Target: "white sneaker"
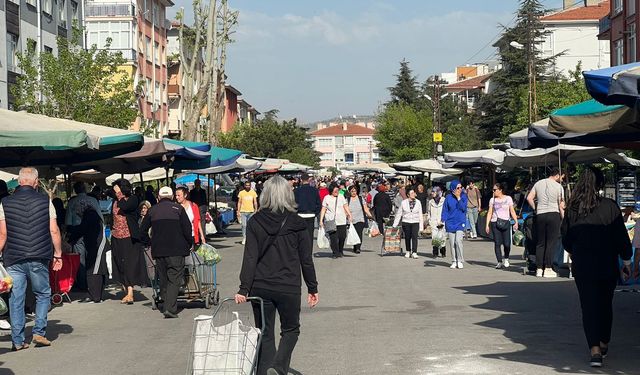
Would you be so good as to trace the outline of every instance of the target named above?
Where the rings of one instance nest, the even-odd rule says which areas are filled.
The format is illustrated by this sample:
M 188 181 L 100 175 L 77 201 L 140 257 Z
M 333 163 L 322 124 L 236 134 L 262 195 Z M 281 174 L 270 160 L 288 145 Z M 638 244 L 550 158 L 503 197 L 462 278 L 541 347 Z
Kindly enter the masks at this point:
M 457 262 L 457 265 L 459 269 L 463 269 L 464 267 L 463 262 Z
M 7 320 L 1 319 L 0 320 L 0 330 L 9 330 L 11 329 L 11 325 L 10 324 Z
M 415 252 L 411 254 L 411 257 L 414 259 L 418 259 L 418 257 L 417 252 L 416 254 Z
M 411 253 L 409 252 L 405 252 L 405 258 L 410 258 L 411 257 Z
M 454 261 L 450 266 L 451 269 L 453 269 L 457 268 L 457 262 Z
M 547 278 L 555 278 L 558 276 L 557 273 L 550 268 L 546 268 L 544 271 L 544 277 Z
M 246 241 L 244 238 L 241 243 L 243 245 L 247 244 L 246 243 Z
M 508 259 L 504 259 L 503 262 L 503 264 L 504 268 L 508 268 L 510 265 L 509 261 Z
M 503 268 L 503 264 L 502 262 L 498 262 L 496 266 L 494 267 L 497 269 L 499 269 Z
M 543 277 L 543 270 L 541 269 L 537 269 L 536 272 L 536 277 Z

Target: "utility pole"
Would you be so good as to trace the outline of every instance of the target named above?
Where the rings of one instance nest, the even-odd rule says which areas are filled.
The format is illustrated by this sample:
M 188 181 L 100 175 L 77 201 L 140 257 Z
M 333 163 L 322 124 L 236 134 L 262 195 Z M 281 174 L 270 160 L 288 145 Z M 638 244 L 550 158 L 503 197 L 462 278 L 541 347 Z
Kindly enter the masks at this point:
M 443 81 L 436 75 L 430 80 L 433 82 L 434 92 L 433 98 L 426 94 L 422 96 L 426 98 L 433 104 L 433 158 L 436 159 L 442 154 L 442 133 L 441 126 L 442 122 L 441 107 L 441 100 L 449 94 L 447 93 L 441 94 L 444 81 Z
M 529 82 L 528 104 L 529 124 L 531 124 L 537 120 L 537 104 L 536 85 L 535 44 L 534 46 L 535 40 L 533 33 L 533 26 L 535 22 L 535 16 L 530 9 L 527 13 L 527 58 Z

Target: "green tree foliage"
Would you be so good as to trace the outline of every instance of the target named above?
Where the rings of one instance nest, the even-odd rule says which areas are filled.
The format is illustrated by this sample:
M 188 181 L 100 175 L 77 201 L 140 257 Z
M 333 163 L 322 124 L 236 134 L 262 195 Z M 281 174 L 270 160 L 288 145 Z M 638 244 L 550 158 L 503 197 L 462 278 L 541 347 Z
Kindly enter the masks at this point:
M 477 116 L 477 125 L 483 131 L 486 138 L 490 140 L 498 140 L 505 133 L 503 129 L 513 127 L 517 120 L 517 115 L 521 110 L 523 105 L 528 112 L 528 92 L 529 76 L 528 63 L 530 59 L 535 62 L 534 67 L 534 72 L 537 82 L 541 83 L 554 78 L 556 74 L 550 70 L 555 57 L 542 58 L 539 46 L 547 33 L 539 18 L 544 15 L 544 8 L 539 0 L 521 0 L 519 9 L 516 16 L 516 24 L 510 28 L 505 28 L 502 37 L 496 44 L 498 48 L 503 68 L 494 73 L 491 79 L 496 86 L 495 90 L 489 95 L 485 95 L 480 99 L 478 109 L 484 116 Z M 512 42 L 519 43 L 523 48 L 516 48 L 511 45 Z M 524 89 L 527 96 L 522 103 L 521 96 Z
M 305 129 L 298 126 L 296 119 L 278 122 L 277 117 L 278 110 L 271 110 L 266 113 L 264 117 L 253 124 L 239 124 L 234 127 L 231 132 L 218 134 L 218 140 L 221 147 L 231 148 L 240 150 L 250 155 L 262 157 L 287 159 L 293 162 L 318 167 L 320 161 L 319 154 L 313 148 L 313 142 L 309 140 Z
M 131 126 L 138 112 L 131 77 L 120 69 L 126 62 L 121 53 L 112 53 L 105 49 L 99 49 L 94 45 L 86 50 L 78 45 L 83 31 L 74 28 L 72 39 L 57 37 L 58 56 L 49 53 L 41 53 L 39 58 L 35 51 L 35 44 L 31 39 L 26 52 L 18 55 L 19 66 L 23 73 L 18 79 L 18 83 L 12 91 L 16 98 L 17 109 L 45 115 L 125 129 Z M 40 69 L 40 79 L 37 77 Z
M 430 112 L 425 109 L 419 110 L 407 104 L 400 103 L 398 104 L 389 104 L 378 116 L 378 123 L 374 137 L 379 142 L 378 146 L 382 157 L 386 162 L 397 162 L 430 158 L 432 155 L 432 135 L 433 131 L 432 116 Z
M 478 129 L 472 124 L 470 116 L 465 116 L 457 121 L 453 121 L 447 126 L 446 131 L 443 135 L 443 148 L 445 152 L 454 152 L 475 150 L 484 148 L 484 143 L 482 139 L 479 135 Z
M 413 75 L 413 73 L 409 66 L 409 62 L 405 60 L 400 62 L 400 68 L 399 73 L 394 76 L 398 79 L 396 85 L 388 88 L 391 95 L 391 100 L 388 104 L 398 104 L 400 103 L 412 106 L 418 105 L 420 98 L 420 92 L 418 88 L 418 84 L 417 77 Z

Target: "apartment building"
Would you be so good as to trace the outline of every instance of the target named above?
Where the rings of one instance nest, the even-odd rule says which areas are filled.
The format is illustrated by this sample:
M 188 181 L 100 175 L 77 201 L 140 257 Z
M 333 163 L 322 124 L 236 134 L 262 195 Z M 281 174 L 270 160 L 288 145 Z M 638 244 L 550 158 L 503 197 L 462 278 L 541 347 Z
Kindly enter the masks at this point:
M 166 18 L 166 8 L 174 5 L 171 0 L 90 0 L 86 2 L 85 17 L 87 46 L 95 45 L 99 48 L 106 48 L 107 39 L 111 37 L 110 51 L 121 52 L 128 62 L 121 69 L 131 76 L 138 101 L 140 116 L 132 126 L 135 131 L 145 127 L 155 129 L 155 136 L 160 137 L 169 134 L 168 107 L 168 94 L 167 90 L 168 80 L 167 57 L 167 31 L 170 25 Z
M 599 24 L 599 39 L 608 43 L 610 47 L 610 64 L 613 66 L 636 62 L 640 61 L 639 35 L 638 26 L 640 22 L 640 0 L 609 0 L 609 13 L 601 18 Z
M 341 168 L 350 165 L 356 164 L 375 163 L 380 161 L 379 151 L 377 147 L 377 142 L 373 138 L 375 131 L 375 126 L 373 123 L 365 124 L 351 124 L 344 122 L 345 123 L 330 125 L 319 123 L 316 130 L 310 133 L 314 143 L 314 149 L 320 153 L 320 166 L 324 168 L 333 167 Z
M 82 0 L 5 0 L 0 2 L 0 108 L 14 109 L 14 99 L 11 93 L 11 89 L 16 83 L 21 72 L 18 66 L 17 54 L 26 51 L 29 40 L 35 42 L 36 52 L 41 53 L 46 52 L 57 53 L 57 44 L 56 40 L 57 36 L 71 37 L 74 25 L 82 26 Z

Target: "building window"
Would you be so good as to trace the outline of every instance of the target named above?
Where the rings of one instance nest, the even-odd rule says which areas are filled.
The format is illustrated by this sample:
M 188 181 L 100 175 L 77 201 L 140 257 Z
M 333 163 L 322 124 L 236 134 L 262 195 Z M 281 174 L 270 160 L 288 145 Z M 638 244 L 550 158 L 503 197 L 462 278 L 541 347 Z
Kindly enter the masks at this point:
M 165 48 L 166 47 L 162 46 L 161 53 L 161 61 L 163 65 L 166 65 L 166 53 Z
M 368 153 L 359 153 L 357 154 L 358 158 L 358 162 L 360 163 L 365 162 L 369 162 L 370 158 L 370 154 Z
M 627 16 L 629 16 L 635 14 L 636 10 L 636 0 L 627 0 Z
M 53 53 L 53 51 L 52 47 L 46 46 L 45 44 L 44 48 L 44 52 L 47 53 Z
M 159 104 L 160 102 L 160 85 L 157 81 L 155 84 L 154 91 L 154 103 Z
M 353 163 L 354 161 L 354 154 L 352 153 L 345 153 L 344 156 L 344 162 L 349 163 Z
M 111 42 L 110 49 L 131 49 L 131 36 L 130 23 L 126 21 L 106 21 L 102 22 L 93 22 L 87 23 L 87 32 L 88 37 L 87 41 L 89 46 L 95 45 L 99 48 L 105 48 L 108 39 L 111 38 Z
M 145 40 L 145 57 L 147 61 L 151 61 L 152 57 L 152 52 L 151 39 L 148 37 L 146 37 Z
M 58 0 L 58 14 L 59 26 L 66 27 L 67 25 L 66 4 L 66 0 Z
M 321 147 L 329 147 L 333 145 L 333 140 L 330 138 L 319 138 L 317 141 L 318 146 Z
M 628 25 L 628 30 L 629 32 L 627 41 L 628 41 L 627 47 L 628 55 L 627 63 L 637 62 L 636 51 L 636 24 L 634 23 Z
M 153 12 L 152 17 L 152 21 L 157 27 L 159 24 L 158 20 L 159 16 L 159 9 L 158 4 L 154 1 L 152 5 L 152 10 Z
M 10 71 L 17 72 L 18 63 L 17 54 L 19 51 L 18 36 L 11 33 L 7 33 L 7 54 L 6 58 L 7 64 L 7 69 Z
M 151 84 L 152 86 L 151 80 L 150 78 L 146 78 L 145 85 L 145 93 L 147 103 L 152 101 L 151 95 L 152 97 L 151 88 L 152 90 Z
M 356 139 L 356 145 L 368 145 L 369 143 L 369 138 L 365 137 L 359 137 L 357 138 Z
M 73 1 L 71 1 L 72 17 L 72 23 L 76 26 L 80 26 L 79 23 L 79 7 L 77 2 Z
M 155 42 L 154 45 L 154 63 L 158 65 L 160 64 L 159 45 L 159 43 Z
M 331 153 L 323 153 L 320 157 L 321 160 L 333 160 L 333 154 Z
M 37 3 L 35 2 L 38 0 L 26 0 L 26 2 L 29 6 L 30 5 L 34 7 L 37 7 Z
M 46 13 L 50 15 L 53 15 L 53 0 L 42 0 L 42 4 L 43 8 L 42 10 Z
M 613 9 L 613 15 L 616 15 L 622 12 L 623 8 L 623 0 L 614 0 Z
M 166 85 L 164 83 L 162 86 L 162 103 L 167 103 L 168 101 Z
M 345 136 L 344 139 L 344 144 L 347 146 L 351 146 L 355 143 L 354 142 L 353 136 Z
M 624 64 L 624 41 L 623 39 L 619 39 L 614 42 L 614 65 L 620 65 Z

